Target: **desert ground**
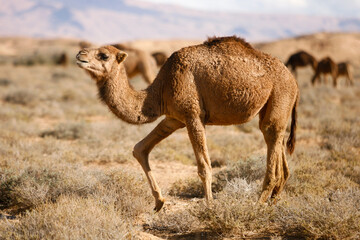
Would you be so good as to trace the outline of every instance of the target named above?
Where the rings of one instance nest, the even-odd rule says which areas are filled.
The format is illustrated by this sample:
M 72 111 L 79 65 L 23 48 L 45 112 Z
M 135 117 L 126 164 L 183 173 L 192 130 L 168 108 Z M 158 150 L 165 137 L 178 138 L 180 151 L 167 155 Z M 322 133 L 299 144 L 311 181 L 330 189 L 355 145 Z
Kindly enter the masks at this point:
M 154 148 L 150 156 L 150 164 L 166 199 L 163 209 L 157 213 L 153 212 L 153 199 L 143 171 L 132 154 L 133 146 L 150 132 L 161 120 L 145 125 L 130 125 L 117 119 L 98 98 L 95 84 L 85 72 L 76 66 L 75 61 L 79 40 L 59 39 L 49 40 L 18 38 L 0 38 L 0 239 L 360 239 L 360 34 L 350 33 L 320 33 L 267 43 L 253 43 L 254 47 L 269 53 L 285 62 L 290 54 L 301 49 L 308 51 L 318 59 L 330 55 L 336 62 L 347 61 L 354 67 L 355 86 L 346 86 L 342 77 L 338 88 L 333 88 L 331 83 L 312 86 L 310 82 L 313 72 L 310 66 L 299 70 L 297 79 L 301 94 L 298 110 L 297 142 L 294 154 L 287 157 L 291 174 L 280 199 L 275 204 L 269 201 L 265 206 L 257 204 L 266 167 L 266 146 L 256 118 L 246 124 L 230 126 L 207 126 L 206 130 L 209 152 L 213 166 L 213 189 L 215 198 L 210 206 L 205 204 L 201 182 L 197 175 L 196 161 L 185 129 L 178 130 Z M 182 47 L 202 42 L 202 40 L 182 40 L 160 41 L 143 40 L 126 43 L 149 52 L 163 51 L 168 54 Z M 147 88 L 147 84 L 138 76 L 130 80 L 135 89 Z M 65 66 L 56 65 L 56 59 L 64 51 L 69 57 L 69 63 Z

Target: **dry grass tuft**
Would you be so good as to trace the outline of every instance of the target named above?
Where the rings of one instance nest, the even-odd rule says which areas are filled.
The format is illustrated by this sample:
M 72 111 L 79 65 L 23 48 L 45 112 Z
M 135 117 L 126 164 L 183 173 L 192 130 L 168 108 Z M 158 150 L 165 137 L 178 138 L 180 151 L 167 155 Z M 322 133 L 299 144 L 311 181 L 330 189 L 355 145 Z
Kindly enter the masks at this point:
M 8 94 L 4 97 L 4 101 L 8 103 L 24 105 L 30 105 L 34 103 L 36 99 L 36 96 L 32 93 L 26 90 L 19 90 Z
M 340 160 L 344 160 L 354 162 L 360 162 L 360 127 L 358 124 L 354 124 L 360 119 L 355 119 L 352 121 L 326 121 L 320 131 L 323 138 L 323 147 L 331 152 L 331 159 L 335 161 Z
M 0 78 L 0 86 L 9 86 L 12 82 L 12 81 L 6 78 Z
M 45 131 L 40 134 L 40 137 L 53 137 L 57 139 L 61 139 L 72 140 L 79 139 L 85 136 L 86 133 L 85 128 L 82 123 L 62 123 L 64 124 L 60 124 L 53 130 L 49 130 Z
M 201 205 L 195 207 L 195 215 L 198 216 L 200 222 L 204 223 L 207 230 L 216 232 L 226 236 L 249 237 L 265 237 L 278 236 L 295 238 L 326 239 L 355 239 L 359 237 L 360 229 L 360 212 L 358 207 L 360 203 L 360 190 L 351 188 L 343 191 L 336 191 L 331 193 L 328 197 L 324 198 L 316 196 L 305 196 L 285 198 L 276 205 L 265 205 L 257 204 L 260 186 L 253 183 L 249 183 L 243 179 L 235 179 L 227 185 L 223 192 L 219 193 L 211 206 Z
M 60 196 L 76 196 L 86 198 L 92 196 L 117 207 L 117 212 L 123 212 L 124 216 L 133 218 L 144 212 L 145 206 L 149 206 L 150 199 L 144 196 L 143 193 L 148 190 L 146 183 L 140 178 L 125 172 L 116 172 L 104 173 L 100 171 L 83 171 L 80 167 L 62 165 L 51 168 L 29 167 L 17 172 L 17 170 L 1 172 L 0 190 L 2 193 L 0 197 L 0 208 L 8 211 L 14 214 L 39 207 L 45 203 L 55 203 Z
M 61 196 L 56 203 L 45 203 L 39 206 L 32 211 L 29 211 L 19 218 L 19 222 L 10 222 L 0 225 L 2 239 L 134 239 L 137 234 L 138 229 L 131 224 L 118 210 L 115 205 L 104 202 L 97 198 L 84 198 L 77 196 Z
M 212 189 L 214 193 L 221 192 L 228 182 L 235 178 L 241 178 L 246 179 L 249 181 L 261 181 L 265 173 L 265 162 L 264 158 L 253 157 L 245 160 L 241 160 L 235 163 L 230 164 L 226 169 L 222 170 L 214 175 L 213 178 Z M 194 179 L 188 179 L 176 181 L 169 190 L 169 195 L 176 196 L 185 198 L 202 197 L 204 196 L 203 186 L 200 180 L 198 178 Z

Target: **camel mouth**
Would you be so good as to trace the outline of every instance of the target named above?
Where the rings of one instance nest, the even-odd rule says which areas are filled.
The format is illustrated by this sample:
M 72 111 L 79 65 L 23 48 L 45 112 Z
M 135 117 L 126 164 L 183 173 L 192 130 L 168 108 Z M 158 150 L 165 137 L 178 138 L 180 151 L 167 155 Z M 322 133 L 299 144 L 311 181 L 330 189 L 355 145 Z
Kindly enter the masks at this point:
M 90 63 L 88 61 L 82 60 L 81 59 L 77 59 L 77 63 L 79 64 L 84 63 Z

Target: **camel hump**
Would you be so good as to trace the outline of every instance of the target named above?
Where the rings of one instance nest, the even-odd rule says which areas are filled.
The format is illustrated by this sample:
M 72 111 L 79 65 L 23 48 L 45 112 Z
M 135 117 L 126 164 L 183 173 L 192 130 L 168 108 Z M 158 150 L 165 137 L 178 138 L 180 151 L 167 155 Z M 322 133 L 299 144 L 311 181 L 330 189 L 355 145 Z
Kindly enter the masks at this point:
M 204 45 L 208 46 L 212 46 L 217 45 L 223 43 L 233 42 L 237 42 L 244 46 L 244 47 L 252 49 L 254 48 L 247 42 L 245 40 L 234 35 L 235 36 L 221 37 L 209 37 L 204 43 Z

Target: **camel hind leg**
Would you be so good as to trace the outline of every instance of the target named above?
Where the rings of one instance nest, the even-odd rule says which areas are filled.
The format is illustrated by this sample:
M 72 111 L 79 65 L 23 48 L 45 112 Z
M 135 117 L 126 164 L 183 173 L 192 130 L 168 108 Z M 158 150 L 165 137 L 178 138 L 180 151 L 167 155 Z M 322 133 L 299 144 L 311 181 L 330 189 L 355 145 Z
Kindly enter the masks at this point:
M 264 136 L 265 141 L 267 145 L 267 167 L 263 184 L 263 187 L 259 202 L 266 202 L 269 197 L 275 199 L 281 193 L 290 174 L 286 158 L 284 140 L 287 124 L 291 111 L 293 105 L 287 107 L 285 106 L 276 107 L 278 104 L 269 99 L 269 101 L 259 114 L 259 126 Z M 287 99 L 280 101 L 281 102 L 292 102 Z
M 149 163 L 149 154 L 155 145 L 170 135 L 176 130 L 185 126 L 184 124 L 174 119 L 170 118 L 166 118 L 160 122 L 145 138 L 135 145 L 133 152 L 134 157 L 137 159 L 144 171 L 150 185 L 151 190 L 153 195 L 155 199 L 155 206 L 154 210 L 159 211 L 162 207 L 165 201 L 161 193 L 161 191 L 157 183 L 155 178 L 152 173 Z
M 353 86 L 354 84 L 354 82 L 353 77 L 351 73 L 347 72 L 346 76 L 347 76 L 346 80 L 347 86 Z
M 282 167 L 282 174 L 280 182 L 280 184 L 274 187 L 271 197 L 272 199 L 276 199 L 276 198 L 282 191 L 284 187 L 286 182 L 290 176 L 290 173 L 288 165 L 286 158 L 285 149 L 284 144 L 283 143 L 282 158 L 279 165 L 280 169 L 279 169 L 280 171 Z

